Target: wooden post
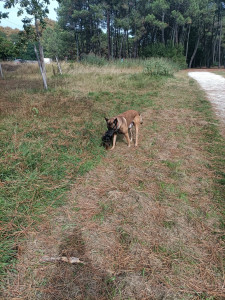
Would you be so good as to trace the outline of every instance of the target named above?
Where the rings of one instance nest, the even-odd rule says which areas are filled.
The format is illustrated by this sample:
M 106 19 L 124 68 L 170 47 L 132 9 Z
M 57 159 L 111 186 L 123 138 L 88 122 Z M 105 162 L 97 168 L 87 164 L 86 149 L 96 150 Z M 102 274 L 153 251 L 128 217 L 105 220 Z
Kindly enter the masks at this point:
M 61 75 L 62 75 L 62 72 L 60 64 L 58 60 L 58 58 L 59 57 L 55 56 L 57 64 L 58 69 Z
M 2 78 L 3 80 L 4 78 L 2 68 L 1 63 L 0 64 L 0 74 Z
M 56 76 L 55 67 L 54 69 L 54 64 L 52 64 L 53 74 L 55 76 Z

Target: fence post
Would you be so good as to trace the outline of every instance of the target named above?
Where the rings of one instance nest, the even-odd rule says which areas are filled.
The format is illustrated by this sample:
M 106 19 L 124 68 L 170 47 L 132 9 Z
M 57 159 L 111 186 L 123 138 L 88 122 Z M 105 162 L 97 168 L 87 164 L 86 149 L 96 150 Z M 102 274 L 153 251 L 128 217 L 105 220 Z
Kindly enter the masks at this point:
M 4 78 L 4 77 L 1 64 L 0 62 L 0 74 L 2 78 L 3 80 Z

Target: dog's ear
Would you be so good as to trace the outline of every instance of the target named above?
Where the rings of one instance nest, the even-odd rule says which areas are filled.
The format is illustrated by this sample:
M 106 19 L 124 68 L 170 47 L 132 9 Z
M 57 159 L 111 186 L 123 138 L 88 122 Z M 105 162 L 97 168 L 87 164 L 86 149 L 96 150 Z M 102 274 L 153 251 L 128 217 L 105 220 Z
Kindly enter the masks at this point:
M 105 117 L 105 121 L 108 122 L 109 119 Z
M 118 122 L 118 121 L 117 117 L 113 122 L 116 126 Z

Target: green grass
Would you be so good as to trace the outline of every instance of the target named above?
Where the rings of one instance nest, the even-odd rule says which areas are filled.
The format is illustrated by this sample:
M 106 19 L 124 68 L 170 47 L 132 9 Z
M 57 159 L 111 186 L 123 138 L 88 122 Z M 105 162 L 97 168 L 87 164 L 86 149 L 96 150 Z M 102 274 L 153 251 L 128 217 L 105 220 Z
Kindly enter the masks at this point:
M 0 193 L 1 215 L 1 224 L 3 228 L 1 232 L 0 274 L 5 274 L 6 270 L 14 267 L 11 263 L 15 261 L 18 241 L 27 227 L 33 226 L 45 218 L 49 208 L 55 208 L 66 204 L 67 193 L 77 177 L 82 176 L 95 167 L 106 153 L 101 144 L 101 137 L 106 129 L 104 117 L 115 115 L 130 108 L 139 110 L 143 110 L 154 105 L 154 100 L 157 96 L 157 90 L 166 79 L 159 79 L 150 78 L 141 73 L 120 75 L 112 74 L 107 77 L 113 84 L 121 87 L 114 92 L 101 90 L 80 92 L 74 85 L 74 81 L 79 80 L 77 75 L 49 78 L 49 91 L 43 91 L 41 85 L 36 84 L 38 73 L 33 72 L 30 78 L 22 77 L 20 73 L 10 74 L 9 83 L 13 77 L 14 82 L 7 94 L 6 103 L 14 103 L 17 108 L 12 105 L 11 109 L 4 111 L 1 117 L 0 164 L 0 179 L 1 189 Z M 89 74 L 86 83 L 93 76 L 92 80 L 96 80 L 96 87 L 99 81 L 105 80 L 104 75 L 94 76 Z M 147 88 L 154 85 L 154 90 L 140 91 L 145 87 Z M 18 87 L 22 82 L 22 88 Z M 0 93 L 4 93 L 3 89 Z
M 224 199 L 225 191 L 225 184 L 224 186 L 225 178 L 225 174 L 224 170 L 225 162 L 225 139 L 221 136 L 220 131 L 218 125 L 218 120 L 215 119 L 211 106 L 210 102 L 206 101 L 203 96 L 198 97 L 194 103 L 193 110 L 199 112 L 203 118 L 207 120 L 208 122 L 202 129 L 203 142 L 205 143 L 205 150 L 209 153 L 209 157 L 211 157 L 208 167 L 210 170 L 215 172 L 213 193 L 214 195 L 214 200 L 221 209 L 221 213 L 223 217 L 220 218 L 220 225 L 221 229 L 225 229 L 225 203 Z M 225 239 L 225 235 L 223 238 Z
M 26 227 L 39 221 L 46 215 L 46 209 L 49 207 L 58 207 L 65 204 L 67 192 L 77 176 L 81 176 L 92 169 L 100 160 L 101 157 L 105 155 L 105 151 L 100 145 L 100 131 L 92 122 L 84 124 L 84 126 L 77 134 L 76 138 L 63 134 L 63 129 L 69 125 L 69 119 L 63 120 L 57 120 L 63 125 L 59 128 L 51 127 L 53 120 L 45 120 L 40 116 L 39 122 L 36 123 L 35 120 L 25 121 L 19 121 L 19 126 L 15 129 L 14 120 L 10 117 L 11 121 L 5 116 L 8 130 L 2 130 L 1 147 L 0 153 L 1 157 L 0 180 L 2 187 L 0 194 L 1 216 L 1 223 L 4 229 L 1 232 L 1 267 L 0 271 L 2 275 L 16 254 L 17 237 L 21 235 Z M 45 123 L 44 128 L 40 128 L 39 124 L 40 121 Z M 18 137 L 17 141 L 15 141 L 15 130 L 17 130 Z M 96 135 L 93 135 L 92 130 L 96 130 Z M 80 139 L 86 140 L 81 144 Z

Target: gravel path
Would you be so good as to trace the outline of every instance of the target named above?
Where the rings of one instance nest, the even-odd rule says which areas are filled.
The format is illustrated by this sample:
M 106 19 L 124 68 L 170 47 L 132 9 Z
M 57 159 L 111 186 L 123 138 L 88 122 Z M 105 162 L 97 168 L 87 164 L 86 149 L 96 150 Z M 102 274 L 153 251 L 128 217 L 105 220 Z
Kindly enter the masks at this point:
M 206 91 L 209 99 L 214 106 L 216 110 L 217 115 L 221 118 L 224 123 L 225 123 L 225 78 L 219 75 L 209 72 L 189 72 L 188 75 L 197 81 L 202 88 Z

